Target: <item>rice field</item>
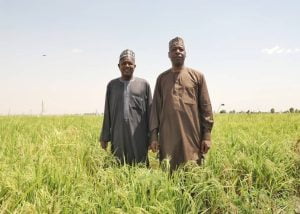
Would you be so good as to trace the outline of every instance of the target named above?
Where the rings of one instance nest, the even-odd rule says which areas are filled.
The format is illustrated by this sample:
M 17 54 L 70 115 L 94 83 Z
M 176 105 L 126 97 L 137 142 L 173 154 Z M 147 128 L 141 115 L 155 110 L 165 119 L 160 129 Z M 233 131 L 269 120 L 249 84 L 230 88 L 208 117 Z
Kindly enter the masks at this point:
M 215 125 L 213 131 L 213 146 L 206 158 L 204 166 L 196 166 L 192 163 L 187 164 L 185 168 L 177 170 L 172 176 L 168 172 L 168 161 L 164 161 L 160 167 L 153 153 L 149 152 L 150 156 L 150 169 L 143 166 L 118 166 L 112 154 L 102 150 L 98 141 L 102 118 L 97 116 L 0 116 L 0 213 L 165 213 L 270 213 L 293 213 L 300 210 L 300 114 L 223 114 L 215 116 Z

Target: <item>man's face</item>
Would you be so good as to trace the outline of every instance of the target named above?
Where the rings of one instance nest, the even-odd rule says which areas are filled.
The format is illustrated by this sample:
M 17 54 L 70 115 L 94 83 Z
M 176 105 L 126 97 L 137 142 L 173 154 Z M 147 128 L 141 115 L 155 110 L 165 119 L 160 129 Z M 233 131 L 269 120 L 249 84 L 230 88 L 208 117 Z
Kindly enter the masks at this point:
M 121 72 L 122 78 L 126 80 L 130 80 L 132 77 L 135 67 L 136 67 L 134 59 L 130 57 L 124 57 L 120 59 L 118 66 Z
M 169 57 L 171 61 L 173 66 L 178 67 L 182 66 L 184 63 L 184 62 L 186 55 L 185 48 L 183 46 L 179 45 L 176 45 L 172 46 L 169 50 Z

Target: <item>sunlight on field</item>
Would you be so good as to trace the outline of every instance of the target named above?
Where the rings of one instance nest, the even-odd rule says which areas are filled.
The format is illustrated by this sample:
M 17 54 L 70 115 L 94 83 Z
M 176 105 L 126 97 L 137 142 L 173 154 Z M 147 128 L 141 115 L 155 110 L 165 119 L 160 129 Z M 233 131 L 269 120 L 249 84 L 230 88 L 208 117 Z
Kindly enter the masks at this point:
M 206 159 L 204 166 L 200 167 L 190 164 L 183 170 L 176 171 L 172 177 L 164 170 L 160 168 L 154 154 L 150 153 L 151 168 L 123 166 L 119 167 L 110 153 L 103 152 L 98 142 L 99 134 L 102 118 L 94 116 L 46 116 L 42 117 L 16 116 L 0 117 L 0 213 L 10 212 L 23 213 L 56 213 L 60 212 L 71 213 L 201 213 L 293 213 L 299 201 L 300 191 L 300 114 L 253 114 L 233 115 L 225 114 L 216 116 L 216 120 L 213 132 L 213 146 Z

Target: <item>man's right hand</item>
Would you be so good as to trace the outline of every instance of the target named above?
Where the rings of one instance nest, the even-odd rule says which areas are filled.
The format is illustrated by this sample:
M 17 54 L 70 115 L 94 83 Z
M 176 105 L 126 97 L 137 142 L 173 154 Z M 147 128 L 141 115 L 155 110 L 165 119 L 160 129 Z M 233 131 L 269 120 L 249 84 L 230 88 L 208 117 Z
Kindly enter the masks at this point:
M 152 152 L 157 152 L 159 149 L 159 145 L 158 141 L 152 141 L 149 147 L 150 150 L 151 148 Z
M 109 142 L 100 141 L 101 145 L 101 146 L 105 151 L 107 149 L 108 143 Z

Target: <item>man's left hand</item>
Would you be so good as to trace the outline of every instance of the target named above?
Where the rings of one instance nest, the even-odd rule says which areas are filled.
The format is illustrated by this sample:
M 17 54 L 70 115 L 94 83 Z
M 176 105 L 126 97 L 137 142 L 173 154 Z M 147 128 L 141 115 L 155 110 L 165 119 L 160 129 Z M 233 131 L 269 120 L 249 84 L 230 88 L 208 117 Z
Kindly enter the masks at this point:
M 206 154 L 210 148 L 211 146 L 211 141 L 209 140 L 203 140 L 201 143 L 201 152 L 202 154 Z

